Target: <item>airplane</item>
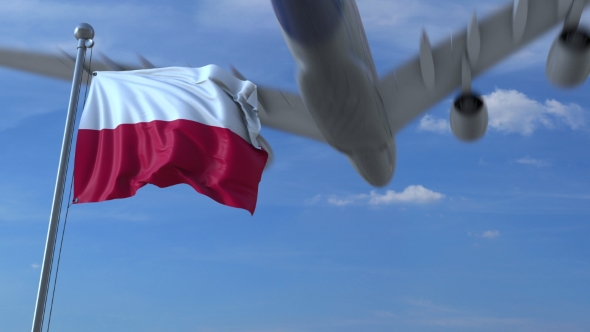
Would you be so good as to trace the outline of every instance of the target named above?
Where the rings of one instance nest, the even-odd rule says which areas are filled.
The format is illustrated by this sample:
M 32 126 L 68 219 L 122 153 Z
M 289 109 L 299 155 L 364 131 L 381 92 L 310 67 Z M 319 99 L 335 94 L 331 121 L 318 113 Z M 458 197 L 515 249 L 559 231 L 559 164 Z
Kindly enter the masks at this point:
M 572 87 L 582 84 L 590 74 L 590 34 L 578 25 L 583 12 L 590 0 L 515 0 L 480 21 L 474 13 L 466 29 L 432 47 L 426 32 L 422 33 L 418 55 L 382 77 L 378 76 L 355 0 L 270 0 L 287 44 L 298 68 L 296 79 L 300 95 L 258 85 L 259 117 L 262 125 L 324 142 L 346 155 L 354 168 L 368 184 L 378 187 L 386 186 L 393 177 L 396 161 L 395 135 L 406 125 L 459 87 L 461 92 L 453 101 L 450 113 L 451 130 L 457 139 L 469 142 L 481 138 L 486 132 L 488 120 L 487 108 L 481 96 L 471 90 L 472 79 L 563 21 L 563 28 L 553 43 L 548 55 L 546 73 L 550 82 L 559 87 Z M 75 59 L 67 54 L 56 55 L 0 48 L 0 65 L 58 78 L 71 80 Z M 90 68 L 85 68 L 86 74 L 103 70 L 129 70 L 154 68 L 152 63 L 140 56 L 140 66 L 120 64 L 102 55 L 102 61 L 93 61 Z M 238 70 L 232 68 L 234 75 L 242 80 L 246 79 Z

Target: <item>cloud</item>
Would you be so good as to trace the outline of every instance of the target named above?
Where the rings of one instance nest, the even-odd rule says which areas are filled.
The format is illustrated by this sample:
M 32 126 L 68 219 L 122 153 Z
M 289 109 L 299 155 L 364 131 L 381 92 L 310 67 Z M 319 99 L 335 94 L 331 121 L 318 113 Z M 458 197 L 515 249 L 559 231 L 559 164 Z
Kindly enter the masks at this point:
M 353 204 L 368 204 L 370 198 L 373 193 L 372 191 L 370 194 L 366 194 L 350 195 L 344 197 L 340 197 L 335 195 L 330 195 L 326 200 L 328 204 L 336 206 L 345 206 Z
M 350 198 L 343 198 L 331 197 L 327 200 L 329 204 L 337 206 L 345 206 L 354 203 L 358 199 Z M 360 195 L 362 196 L 357 198 L 360 198 L 365 195 Z
M 35 263 L 31 264 L 31 267 L 34 269 L 36 269 L 40 267 L 40 265 L 38 264 L 33 264 Z
M 585 116 L 584 111 L 579 105 L 572 103 L 565 105 L 553 99 L 547 100 L 543 103 L 537 101 L 529 98 L 524 94 L 515 90 L 505 90 L 496 88 L 494 92 L 484 96 L 489 112 L 489 128 L 508 133 L 518 133 L 525 136 L 531 135 L 538 127 L 542 126 L 549 129 L 553 129 L 562 124 L 573 130 L 579 129 L 585 126 Z
M 485 238 L 489 239 L 493 239 L 500 236 L 500 232 L 497 230 L 488 230 L 481 233 L 482 234 L 475 233 L 475 234 L 470 231 L 467 233 L 469 237 L 473 236 Z
M 549 166 L 549 162 L 545 160 L 542 160 L 531 158 L 528 156 L 516 160 L 517 164 L 518 163 L 526 165 L 532 165 L 538 167 L 540 167 Z
M 425 115 L 420 121 L 418 129 L 421 131 L 427 131 L 439 133 L 444 133 L 449 132 L 450 128 L 449 122 L 444 119 L 436 118 L 430 115 Z
M 564 104 L 551 98 L 542 103 L 530 98 L 523 93 L 515 90 L 497 89 L 491 93 L 483 96 L 488 107 L 489 117 L 488 129 L 508 133 L 514 133 L 529 137 L 539 128 L 555 129 L 564 126 L 572 130 L 577 130 L 586 127 L 586 113 L 582 107 L 574 103 Z M 418 129 L 422 131 L 428 131 L 440 133 L 446 132 L 449 128 L 447 120 L 434 117 L 426 114 L 420 121 Z
M 376 192 L 371 192 L 371 197 L 368 204 L 375 205 L 387 205 L 397 203 L 432 203 L 440 200 L 445 197 L 443 194 L 435 192 L 426 188 L 421 185 L 412 185 L 405 188 L 403 192 L 399 193 L 389 189 L 384 195 L 377 194 Z
M 486 230 L 488 231 L 484 231 L 481 235 L 481 237 L 491 239 L 493 239 L 500 236 L 500 232 L 497 230 Z
M 355 204 L 359 204 L 375 206 L 397 204 L 425 204 L 434 203 L 442 199 L 446 196 L 444 195 L 426 188 L 421 185 L 410 185 L 401 192 L 397 192 L 393 190 L 388 190 L 383 194 L 372 191 L 368 194 L 350 195 L 343 197 L 332 195 L 327 198 L 327 203 L 336 206 L 345 206 Z M 316 196 L 313 200 L 314 202 L 318 201 Z

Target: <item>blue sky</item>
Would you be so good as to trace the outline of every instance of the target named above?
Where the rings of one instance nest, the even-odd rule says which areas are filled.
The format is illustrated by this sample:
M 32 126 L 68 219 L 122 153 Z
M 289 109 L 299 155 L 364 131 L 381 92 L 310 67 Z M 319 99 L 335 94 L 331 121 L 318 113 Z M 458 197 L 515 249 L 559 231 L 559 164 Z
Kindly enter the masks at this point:
M 54 331 L 479 331 L 586 331 L 590 329 L 590 243 L 590 105 L 589 82 L 573 90 L 554 89 L 545 78 L 545 61 L 555 30 L 474 81 L 474 88 L 485 96 L 490 108 L 490 126 L 486 137 L 474 144 L 459 143 L 447 129 L 451 95 L 397 134 L 397 166 L 394 180 L 382 190 L 370 187 L 357 175 L 344 156 L 323 144 L 263 127 L 263 133 L 275 151 L 274 166 L 263 175 L 256 214 L 223 206 L 183 185 L 163 189 L 147 186 L 131 199 L 73 206 L 70 210 L 51 325 Z M 96 31 L 94 57 L 100 52 L 118 61 L 134 63 L 138 52 L 158 66 L 217 64 L 227 68 L 230 62 L 255 83 L 295 91 L 295 64 L 284 42 L 268 0 L 152 1 L 7 1 L 0 6 L 0 46 L 43 51 L 76 50 L 72 30 L 82 20 L 93 25 Z M 71 83 L 0 68 L 0 331 L 30 330 L 68 97 Z M 358 4 L 379 73 L 384 74 L 416 54 L 423 26 L 434 44 L 466 25 L 474 9 L 481 17 L 506 3 L 502 1 L 400 0 L 358 0 Z

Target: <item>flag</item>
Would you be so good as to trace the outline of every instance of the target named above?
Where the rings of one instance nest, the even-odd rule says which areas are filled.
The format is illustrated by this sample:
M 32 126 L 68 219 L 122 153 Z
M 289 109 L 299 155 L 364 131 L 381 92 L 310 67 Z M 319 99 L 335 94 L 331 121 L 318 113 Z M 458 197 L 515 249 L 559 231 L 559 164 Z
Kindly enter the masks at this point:
M 260 130 L 260 123 L 257 114 L 257 98 L 256 87 L 252 82 L 239 80 L 219 67 L 210 65 L 200 68 L 173 67 L 119 72 L 98 72 L 94 74 L 79 126 L 75 153 L 74 172 L 74 203 L 96 202 L 133 196 L 138 189 L 149 183 L 161 188 L 183 183 L 190 185 L 197 191 L 225 205 L 246 209 L 253 214 L 256 204 L 259 183 L 268 155 L 259 145 L 257 140 Z

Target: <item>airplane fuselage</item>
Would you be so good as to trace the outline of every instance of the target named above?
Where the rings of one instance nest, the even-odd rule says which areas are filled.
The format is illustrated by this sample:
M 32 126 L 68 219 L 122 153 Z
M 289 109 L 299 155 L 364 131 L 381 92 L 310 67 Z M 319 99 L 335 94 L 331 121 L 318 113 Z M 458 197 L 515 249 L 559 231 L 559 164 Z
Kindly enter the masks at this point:
M 395 166 L 395 143 L 377 87 L 378 79 L 372 57 L 356 5 L 353 0 L 272 0 L 273 6 L 283 32 L 284 37 L 298 67 L 297 82 L 303 102 L 325 139 L 331 146 L 345 154 L 357 171 L 366 181 L 375 186 L 384 186 L 392 179 Z

